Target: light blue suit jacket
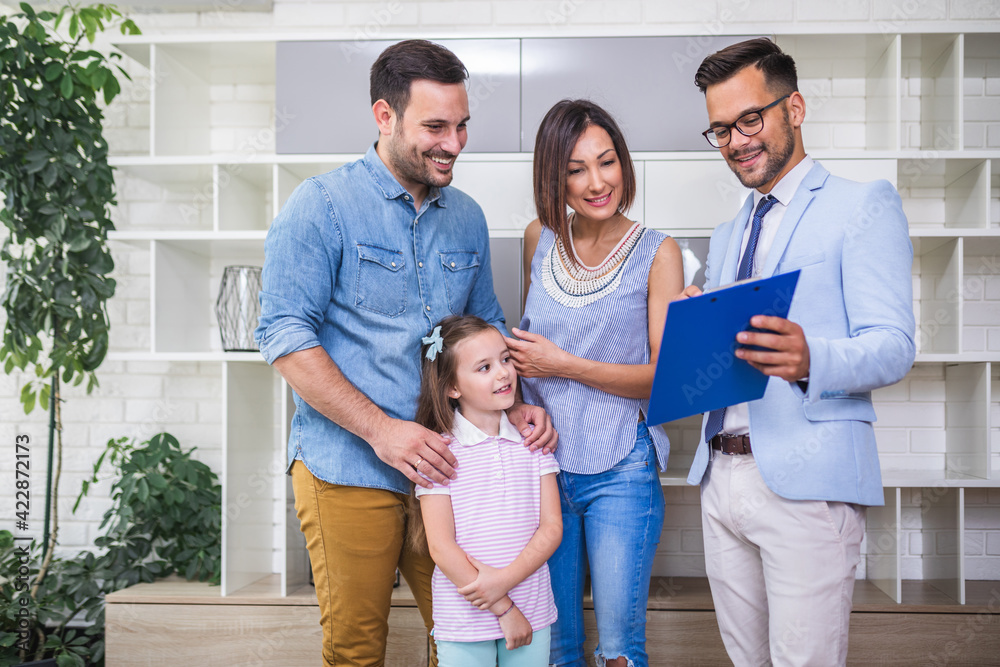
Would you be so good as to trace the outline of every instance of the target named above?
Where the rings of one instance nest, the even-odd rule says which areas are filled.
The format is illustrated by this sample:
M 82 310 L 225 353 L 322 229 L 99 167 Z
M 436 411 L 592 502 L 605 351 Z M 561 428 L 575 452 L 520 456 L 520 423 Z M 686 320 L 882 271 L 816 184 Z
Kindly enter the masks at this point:
M 798 269 L 801 273 L 788 318 L 803 327 L 811 354 L 807 391 L 775 376 L 769 379 L 764 398 L 748 403 L 751 444 L 760 473 L 770 489 L 784 498 L 839 501 L 882 506 L 884 499 L 873 425 L 876 418 L 870 391 L 900 381 L 910 369 L 915 357 L 911 272 L 913 251 L 898 192 L 886 181 L 859 183 L 835 177 L 817 162 L 804 178 L 784 214 L 761 274 L 765 277 Z M 735 219 L 719 226 L 712 234 L 706 272 L 706 288 L 735 281 L 743 233 L 754 203 L 751 194 Z M 706 473 L 711 454 L 704 440 L 699 446 L 688 477 L 689 484 L 699 484 Z

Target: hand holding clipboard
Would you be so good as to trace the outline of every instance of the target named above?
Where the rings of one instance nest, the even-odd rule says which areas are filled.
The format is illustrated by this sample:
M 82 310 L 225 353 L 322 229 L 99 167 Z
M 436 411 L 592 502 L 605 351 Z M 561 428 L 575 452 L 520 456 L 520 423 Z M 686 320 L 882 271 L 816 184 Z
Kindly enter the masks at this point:
M 749 363 L 748 359 L 758 365 L 769 363 L 776 353 L 758 346 L 737 355 L 737 335 L 752 329 L 750 322 L 753 316 L 787 317 L 799 275 L 799 270 L 765 279 L 744 281 L 697 296 L 671 303 L 668 312 L 651 394 L 648 423 L 656 424 L 760 398 L 766 390 L 768 376 Z M 748 343 L 775 340 L 766 333 L 748 337 Z M 791 371 L 776 367 L 767 374 L 784 375 Z M 777 327 L 797 324 L 775 321 L 767 322 Z M 786 335 L 786 331 L 774 331 L 778 335 Z

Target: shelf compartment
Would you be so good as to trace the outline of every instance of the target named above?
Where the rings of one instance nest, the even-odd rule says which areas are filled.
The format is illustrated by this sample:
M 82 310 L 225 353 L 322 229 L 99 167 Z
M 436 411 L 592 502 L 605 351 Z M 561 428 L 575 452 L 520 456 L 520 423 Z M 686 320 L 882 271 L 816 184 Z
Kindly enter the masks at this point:
M 151 118 L 151 155 L 200 155 L 214 152 L 233 151 L 249 154 L 274 152 L 275 132 L 273 89 L 275 82 L 275 46 L 273 42 L 220 42 L 209 43 L 161 43 L 152 45 L 150 57 L 153 80 Z M 258 99 L 252 94 L 241 100 L 234 97 L 239 90 L 268 90 L 272 99 Z M 220 133 L 231 133 L 229 140 L 220 140 Z
M 273 176 L 272 166 L 264 165 L 232 163 L 216 165 L 214 169 L 214 193 L 216 229 L 221 231 L 238 230 L 266 230 L 271 223 L 274 197 Z
M 903 202 L 903 207 L 911 228 L 915 231 L 938 228 L 984 229 L 989 227 L 990 187 L 991 159 L 942 159 L 932 156 L 900 160 L 898 164 L 898 186 Z
M 964 555 L 964 488 L 933 487 L 920 489 L 919 526 L 921 581 L 959 604 L 965 604 Z M 913 603 L 904 595 L 901 601 L 905 603 Z
M 902 34 L 902 82 L 906 88 L 901 100 L 902 147 L 940 151 L 962 148 L 962 97 L 963 35 L 933 34 Z
M 116 156 L 148 156 L 150 152 L 151 89 L 153 84 L 149 63 L 150 45 L 144 45 L 136 50 L 122 48 L 128 57 L 117 61 L 129 77 L 117 77 L 122 90 L 113 102 L 104 109 L 104 135 L 108 143 L 109 151 Z
M 207 231 L 213 229 L 213 168 L 208 165 L 174 164 L 170 165 L 132 165 L 115 167 L 115 178 L 120 206 L 114 211 L 113 218 L 119 230 L 126 231 L 148 229 L 194 230 Z
M 802 127 L 804 143 L 814 149 L 842 149 L 897 150 L 899 146 L 899 81 L 901 44 L 899 35 L 781 35 L 775 39 L 783 50 L 795 58 L 799 81 L 799 89 L 806 101 L 808 120 Z
M 281 404 L 276 395 L 280 383 L 270 366 L 255 363 L 225 362 L 223 366 L 223 399 L 226 417 L 223 422 L 223 478 L 226 482 L 223 493 L 222 562 L 221 595 L 227 596 L 272 573 L 275 526 L 273 521 L 275 469 L 274 460 L 283 426 L 278 415 Z
M 961 605 L 965 603 L 964 554 L 964 488 L 936 486 L 916 489 L 884 488 L 885 506 L 867 508 L 865 551 L 867 580 L 896 603 L 919 605 Z
M 975 239 L 964 239 L 963 266 L 961 286 L 963 331 L 962 336 L 962 352 L 988 353 L 1000 351 L 1000 258 L 1000 238 L 979 238 Z
M 865 544 L 866 573 L 868 581 L 897 603 L 902 602 L 901 556 L 900 549 L 902 518 L 901 490 L 897 488 L 884 488 L 884 505 L 880 507 L 869 507 L 867 511 Z
M 1000 148 L 1000 116 L 995 112 L 1000 101 L 1000 40 L 996 34 L 965 34 L 964 39 L 964 78 L 963 82 L 964 128 L 964 147 L 968 149 Z
M 991 364 L 987 363 L 950 365 L 945 369 L 947 395 L 945 405 L 946 472 L 958 474 L 985 480 L 989 480 L 989 417 L 991 388 L 990 384 Z
M 224 268 L 230 265 L 244 265 L 263 266 L 263 239 L 255 240 L 221 241 L 151 240 L 151 289 L 153 294 L 151 323 L 152 353 L 209 353 L 222 351 L 214 307 Z
M 913 284 L 914 310 L 917 324 L 916 341 L 918 353 L 960 353 L 962 259 L 963 238 L 914 238 Z
M 987 485 L 989 478 L 989 458 L 990 362 L 952 364 L 922 364 L 915 366 L 902 381 L 894 385 L 876 390 L 873 394 L 878 421 L 875 426 L 885 487 L 910 488 L 928 486 L 940 487 L 977 486 Z

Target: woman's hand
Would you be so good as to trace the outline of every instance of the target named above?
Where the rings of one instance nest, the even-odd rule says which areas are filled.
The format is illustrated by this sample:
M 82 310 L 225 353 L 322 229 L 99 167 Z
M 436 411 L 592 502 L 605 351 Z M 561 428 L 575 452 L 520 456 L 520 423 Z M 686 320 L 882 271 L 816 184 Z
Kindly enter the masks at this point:
M 558 434 L 552 425 L 550 416 L 540 407 L 526 404 L 518 400 L 507 412 L 511 424 L 525 437 L 524 444 L 532 452 L 540 448 L 547 454 L 554 452 L 557 448 Z
M 565 375 L 565 365 L 569 355 L 556 345 L 543 336 L 518 329 L 513 327 L 512 331 L 517 338 L 505 338 L 506 342 L 514 363 L 515 368 L 520 376 L 529 378 L 559 376 Z

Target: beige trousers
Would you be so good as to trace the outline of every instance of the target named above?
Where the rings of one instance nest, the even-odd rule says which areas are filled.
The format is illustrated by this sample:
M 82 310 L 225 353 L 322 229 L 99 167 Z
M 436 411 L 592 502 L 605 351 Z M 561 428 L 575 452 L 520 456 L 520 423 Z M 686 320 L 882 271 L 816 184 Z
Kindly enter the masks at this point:
M 850 615 L 855 578 L 865 523 L 864 507 L 841 502 L 785 500 L 769 489 L 762 479 L 752 454 L 727 456 L 713 450 L 713 459 L 701 488 L 702 516 L 707 570 L 720 629 L 728 654 L 737 667 L 776 666 L 838 666 L 846 664 Z

